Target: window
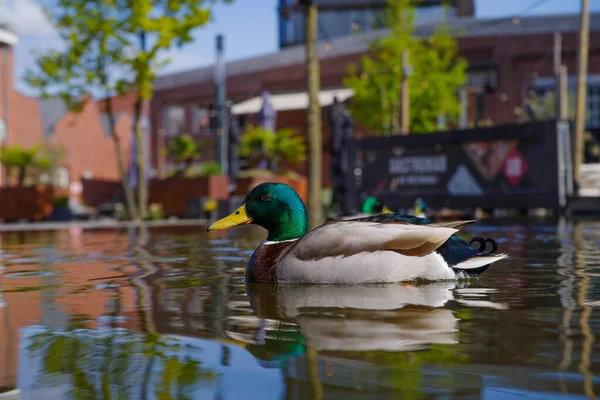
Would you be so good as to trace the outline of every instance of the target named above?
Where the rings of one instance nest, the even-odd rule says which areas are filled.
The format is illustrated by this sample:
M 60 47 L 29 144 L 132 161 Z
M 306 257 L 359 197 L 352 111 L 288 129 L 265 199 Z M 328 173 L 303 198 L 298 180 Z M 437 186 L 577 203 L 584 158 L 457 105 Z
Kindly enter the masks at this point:
M 424 24 L 441 22 L 449 18 L 456 17 L 457 13 L 456 7 L 447 7 L 443 5 L 439 5 L 435 6 L 430 6 L 418 7 L 416 11 L 416 17 L 415 22 Z
M 70 179 L 69 174 L 69 170 L 65 167 L 60 166 L 56 168 L 56 185 L 60 188 L 61 188 L 65 189 L 69 187 Z
M 196 136 L 197 135 L 206 135 L 210 134 L 211 122 L 211 113 L 210 106 L 205 106 L 194 104 L 192 107 L 192 134 Z
M 175 136 L 181 134 L 185 132 L 185 107 L 178 105 L 170 105 L 165 108 L 165 136 Z
M 600 84 L 595 84 L 593 85 L 588 85 L 587 102 L 586 127 L 591 128 L 600 128 Z
M 483 120 L 485 117 L 485 105 L 484 101 L 485 97 L 485 93 L 482 91 L 476 93 L 476 120 Z
M 586 102 L 586 128 L 600 128 L 600 75 L 588 75 L 588 80 Z M 577 78 L 571 75 L 568 79 L 568 110 L 569 118 L 574 118 L 576 105 L 577 87 Z M 555 82 L 553 77 L 538 78 L 534 81 L 533 88 L 539 95 L 543 95 L 547 92 L 553 92 L 555 87 Z

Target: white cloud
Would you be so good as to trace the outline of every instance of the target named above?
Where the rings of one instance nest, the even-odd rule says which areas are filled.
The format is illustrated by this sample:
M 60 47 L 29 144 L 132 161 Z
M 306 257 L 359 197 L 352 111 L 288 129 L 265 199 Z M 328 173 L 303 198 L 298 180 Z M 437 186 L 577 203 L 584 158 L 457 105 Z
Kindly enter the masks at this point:
M 55 36 L 56 32 L 54 28 L 44 13 L 41 5 L 34 0 L 0 0 L 0 23 L 7 23 L 17 34 L 22 35 L 42 37 Z

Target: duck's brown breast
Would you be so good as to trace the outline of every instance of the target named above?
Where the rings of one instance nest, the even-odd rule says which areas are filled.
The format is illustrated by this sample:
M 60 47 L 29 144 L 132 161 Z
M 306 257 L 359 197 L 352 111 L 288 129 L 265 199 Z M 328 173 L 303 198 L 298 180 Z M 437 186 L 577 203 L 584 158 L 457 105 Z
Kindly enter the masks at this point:
M 266 242 L 262 244 L 255 250 L 250 259 L 246 271 L 246 279 L 248 282 L 263 283 L 276 283 L 276 265 L 279 258 L 283 252 L 298 240 L 287 240 L 289 241 L 275 242 Z

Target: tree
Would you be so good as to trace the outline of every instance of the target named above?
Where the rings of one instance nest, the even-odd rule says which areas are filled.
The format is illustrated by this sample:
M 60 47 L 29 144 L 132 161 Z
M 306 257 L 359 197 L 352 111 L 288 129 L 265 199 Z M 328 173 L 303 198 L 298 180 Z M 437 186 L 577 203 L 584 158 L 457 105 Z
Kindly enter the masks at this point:
M 272 165 L 278 165 L 281 159 L 293 164 L 306 160 L 306 143 L 304 138 L 295 134 L 295 130 L 288 128 L 283 128 L 275 132 L 269 130 L 258 126 L 250 126 L 241 137 L 238 151 L 240 156 L 248 158 L 250 166 L 254 164 L 265 156 L 273 161 Z M 278 171 L 272 171 L 277 173 Z
M 172 139 L 169 146 L 169 154 L 178 161 L 183 163 L 184 167 L 178 169 L 177 174 L 179 176 L 183 176 L 190 167 L 192 163 L 200 154 L 200 147 L 197 142 L 188 135 L 181 135 Z
M 548 91 L 543 94 L 539 94 L 532 90 L 525 99 L 523 106 L 515 108 L 514 113 L 518 118 L 520 123 L 523 123 L 535 121 L 543 121 L 556 118 L 556 110 L 555 91 Z M 575 115 L 575 104 L 573 96 L 568 96 L 567 117 L 570 120 L 574 119 Z
M 354 90 L 355 94 L 351 100 L 349 109 L 358 122 L 378 133 L 387 134 L 400 132 L 400 98 L 399 91 L 403 73 L 401 63 L 403 51 L 407 49 L 412 70 L 408 77 L 410 101 L 410 132 L 415 133 L 431 132 L 437 130 L 437 117 L 443 114 L 451 121 L 456 119 L 460 112 L 460 104 L 457 94 L 458 89 L 465 83 L 467 63 L 457 54 L 457 43 L 447 28 L 442 26 L 426 39 L 414 36 L 415 24 L 415 9 L 411 0 L 388 0 L 388 7 L 383 16 L 383 22 L 388 31 L 385 36 L 377 38 L 370 42 L 370 54 L 363 56 L 359 65 L 352 65 L 344 82 L 345 86 Z
M 54 169 L 63 158 L 65 154 L 64 148 L 50 146 L 46 143 L 34 146 L 29 148 L 24 148 L 17 146 L 13 146 L 5 148 L 0 151 L 0 162 L 7 170 L 9 178 L 13 170 L 17 170 L 17 182 L 19 186 L 25 185 L 27 178 L 32 176 L 31 170 L 37 175 L 34 180 L 39 180 L 42 173 L 52 173 Z
M 66 149 L 64 146 L 53 143 L 46 142 L 39 146 L 39 150 L 34 167 L 39 175 L 38 180 L 42 183 L 47 183 L 42 180 L 42 177 L 45 173 L 48 177 L 48 183 L 55 184 L 55 173 L 57 168 L 63 160 L 66 155 Z
M 17 170 L 17 181 L 19 186 L 24 186 L 28 169 L 36 165 L 36 161 L 39 151 L 39 147 L 37 146 L 27 149 L 16 146 L 1 149 L 0 156 L 0 162 L 7 170 L 8 175 L 10 176 L 14 168 Z
M 194 40 L 190 33 L 196 28 L 205 25 L 210 19 L 212 6 L 219 0 L 90 0 L 86 1 L 66 0 L 55 0 L 47 8 L 47 13 L 58 30 L 65 45 L 64 51 L 50 51 L 38 57 L 36 70 L 28 72 L 26 79 L 32 86 L 41 90 L 43 96 L 60 96 L 72 110 L 81 110 L 90 95 L 105 98 L 104 108 L 108 118 L 110 130 L 118 160 L 118 165 L 130 213 L 133 218 L 143 220 L 147 212 L 146 168 L 144 150 L 138 151 L 139 190 L 137 204 L 129 184 L 121 145 L 116 132 L 112 96 L 124 94 L 136 90 L 137 98 L 133 112 L 137 143 L 144 143 L 141 123 L 143 106 L 152 96 L 154 80 L 159 70 L 168 61 L 163 59 L 162 54 L 173 47 L 179 47 Z M 228 3 L 233 0 L 221 0 Z

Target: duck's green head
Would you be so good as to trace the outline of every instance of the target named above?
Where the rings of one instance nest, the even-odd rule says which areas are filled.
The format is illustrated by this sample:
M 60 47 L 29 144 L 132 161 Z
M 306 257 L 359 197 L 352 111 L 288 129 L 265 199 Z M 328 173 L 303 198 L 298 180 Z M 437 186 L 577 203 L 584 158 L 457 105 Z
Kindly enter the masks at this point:
M 247 224 L 255 224 L 263 227 L 268 230 L 268 241 L 280 241 L 298 238 L 306 234 L 308 230 L 308 216 L 303 202 L 295 190 L 286 184 L 267 182 L 254 187 L 246 197 L 241 206 L 230 215 L 210 225 L 207 230 L 227 229 L 235 226 Z

